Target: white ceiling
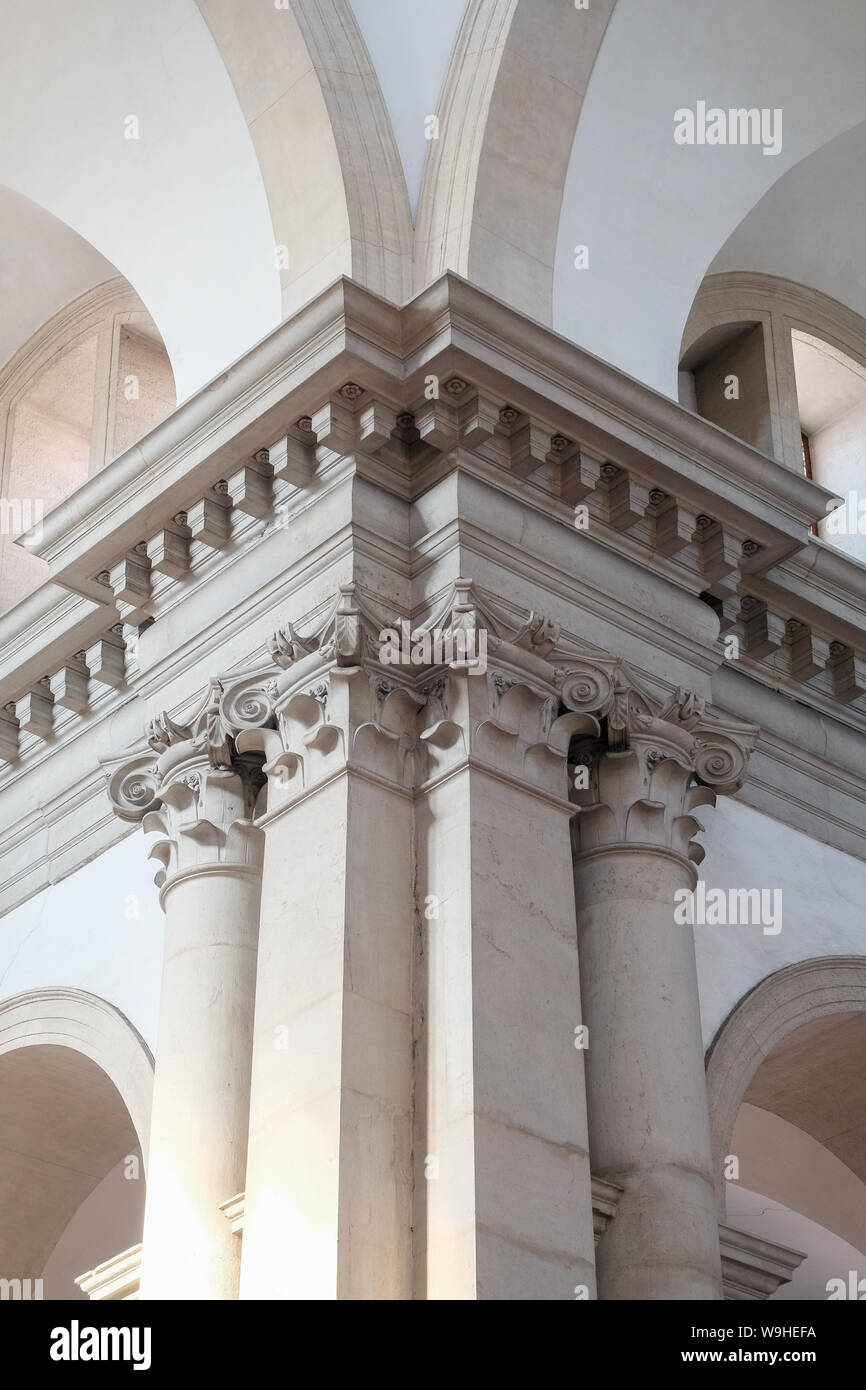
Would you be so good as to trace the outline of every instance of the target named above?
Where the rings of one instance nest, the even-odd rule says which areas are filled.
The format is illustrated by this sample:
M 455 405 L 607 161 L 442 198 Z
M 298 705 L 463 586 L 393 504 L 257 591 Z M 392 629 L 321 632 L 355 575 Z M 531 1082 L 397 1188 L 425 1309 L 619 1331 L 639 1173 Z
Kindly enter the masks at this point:
M 167 346 L 181 399 L 222 370 L 280 321 L 280 296 L 269 207 L 249 133 L 228 73 L 194 0 L 93 0 L 71 4 L 66 0 L 4 0 L 0 13 L 0 128 L 15 135 L 0 144 L 0 184 L 21 193 L 65 223 L 126 277 L 149 309 Z M 31 267 L 23 263 L 19 293 L 25 305 L 3 309 L 23 327 L 37 300 Z M 125 122 L 131 114 L 139 119 L 139 139 L 125 139 Z
M 730 236 L 711 266 L 711 271 L 750 270 L 777 275 L 822 291 L 866 317 L 866 257 L 863 250 L 866 231 L 866 123 L 861 123 L 821 148 L 790 170 L 768 191 Z
M 864 1254 L 822 1226 L 781 1203 L 730 1182 L 727 1189 L 728 1204 L 727 1218 L 729 1225 L 762 1239 L 805 1253 L 807 1257 L 795 1272 L 791 1281 L 780 1288 L 772 1297 L 772 1301 L 827 1301 L 827 1282 L 833 1278 L 846 1278 L 850 1269 L 863 1269 Z M 802 1349 L 814 1349 L 813 1344 L 808 1339 L 802 1343 Z
M 866 279 L 858 233 L 866 223 L 866 185 L 860 174 L 866 158 L 866 11 L 861 0 L 687 0 L 618 0 L 589 84 L 563 192 L 555 281 L 554 326 L 563 334 L 676 399 L 676 367 L 683 326 L 700 283 L 709 269 L 760 269 L 813 285 L 866 315 Z M 146 304 L 167 344 L 181 399 L 227 366 L 280 321 L 280 291 L 269 206 L 251 137 L 221 53 L 193 0 L 94 0 L 70 6 L 67 0 L 6 0 L 0 11 L 0 122 L 16 136 L 0 148 L 0 362 L 63 303 L 115 270 L 126 277 Z M 435 112 L 465 0 L 351 0 L 379 78 L 415 206 L 427 152 L 424 119 Z M 673 140 L 674 112 L 699 100 L 718 105 L 782 108 L 784 144 L 777 158 L 750 147 L 681 147 Z M 141 119 L 141 140 L 123 139 L 123 122 L 130 113 Z M 590 270 L 574 269 L 574 246 L 589 246 Z M 238 22 L 254 23 L 255 4 L 240 8 Z
M 0 1057 L 0 1203 L 5 1217 L 0 1233 L 0 1266 L 18 1277 L 39 1277 L 48 1257 L 70 1219 L 85 1198 L 125 1154 L 136 1151 L 138 1141 L 129 1114 L 112 1082 L 96 1063 L 71 1048 L 52 1045 L 22 1047 Z
M 594 69 L 580 119 L 563 197 L 555 283 L 555 327 L 582 345 L 675 398 L 677 361 L 683 328 L 698 287 L 721 248 L 775 182 L 822 146 L 866 119 L 866 11 L 861 0 L 755 0 L 665 0 L 618 0 Z M 752 146 L 679 146 L 673 140 L 674 112 L 703 100 L 710 106 L 783 109 L 783 149 L 775 158 Z M 786 234 L 792 243 L 809 234 L 810 207 L 795 209 Z M 573 248 L 580 242 L 590 247 L 590 270 L 575 270 Z M 764 237 L 769 268 L 779 275 L 774 242 Z
M 97 285 L 118 275 L 116 268 L 91 245 L 62 222 L 29 200 L 7 188 L 0 188 L 0 367 L 52 316 L 68 303 Z
M 405 173 L 413 217 L 416 211 L 429 142 L 425 135 L 425 117 L 437 114 L 438 100 L 451 51 L 465 8 L 465 0 L 436 0 L 435 7 L 427 0 L 352 0 L 352 8 L 378 75 Z
M 795 330 L 792 334 L 792 342 L 801 426 L 807 434 L 814 434 L 843 418 L 849 411 L 866 403 L 866 369 L 830 345 L 810 335 Z

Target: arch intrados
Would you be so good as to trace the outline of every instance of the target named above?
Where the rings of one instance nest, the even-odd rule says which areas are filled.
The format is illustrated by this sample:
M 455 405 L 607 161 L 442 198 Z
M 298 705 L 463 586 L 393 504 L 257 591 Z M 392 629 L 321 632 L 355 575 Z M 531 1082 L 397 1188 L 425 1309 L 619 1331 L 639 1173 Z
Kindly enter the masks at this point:
M 721 1026 L 707 1052 L 707 1087 L 717 1187 L 722 1212 L 724 1208 L 723 1159 L 730 1149 L 737 1114 L 758 1068 L 780 1043 L 793 1032 L 814 1020 L 848 1012 L 866 1012 L 866 959 L 858 957 L 826 957 L 794 964 L 766 978 L 741 1000 Z
M 20 1048 L 42 1045 L 52 1045 L 74 1049 L 97 1064 L 113 1084 L 127 1110 L 140 1145 L 145 1165 L 147 1160 L 153 1079 L 153 1057 L 145 1041 L 126 1017 L 107 1001 L 83 991 L 67 988 L 47 988 L 25 992 L 0 1002 L 0 1056 Z

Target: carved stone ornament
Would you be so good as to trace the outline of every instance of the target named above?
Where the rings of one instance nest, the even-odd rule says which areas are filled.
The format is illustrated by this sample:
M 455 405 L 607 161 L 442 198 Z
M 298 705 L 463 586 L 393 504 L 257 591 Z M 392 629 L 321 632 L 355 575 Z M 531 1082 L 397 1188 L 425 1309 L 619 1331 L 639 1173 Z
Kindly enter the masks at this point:
M 571 796 L 579 821 L 578 842 L 585 847 L 642 834 L 694 859 L 700 851 L 689 843 L 698 826 L 690 810 L 742 785 L 757 729 L 707 712 L 703 700 L 681 689 L 663 701 L 645 690 L 617 657 L 566 648 L 558 623 L 536 611 L 517 615 L 461 577 L 422 623 L 401 622 L 408 644 L 386 661 L 385 650 L 400 624 L 348 584 L 309 632 L 286 623 L 267 644 L 272 662 L 244 674 L 213 679 L 198 709 L 185 724 L 164 713 L 147 726 L 148 749 L 106 765 L 111 801 L 123 819 L 135 820 L 180 798 L 187 812 L 196 797 L 199 815 L 222 773 L 235 779 L 232 799 L 207 817 L 252 816 L 263 809 L 260 793 L 266 780 L 269 813 L 347 765 L 411 791 L 469 758 L 493 773 L 518 779 L 567 801 L 569 758 L 588 769 L 588 784 Z M 434 637 L 453 639 L 450 648 L 437 647 Z
M 243 675 L 212 680 L 201 704 L 188 722 L 180 722 L 165 712 L 147 723 L 145 733 L 147 747 L 103 763 L 108 780 L 108 795 L 117 815 L 128 822 L 142 822 L 146 831 L 160 830 L 165 837 L 150 852 L 162 865 L 156 882 L 165 891 L 182 872 L 196 868 L 220 866 L 237 871 L 257 870 L 261 860 L 262 832 L 253 823 L 264 782 L 260 756 L 236 748 L 240 733 L 275 723 L 273 669 Z
M 707 713 L 703 699 L 681 689 L 663 703 L 636 689 L 623 665 L 616 664 L 606 669 L 588 664 L 562 673 L 561 688 L 571 700 L 594 704 L 602 721 L 605 737 L 590 764 L 583 756 L 574 765 L 587 767 L 589 777 L 576 781 L 573 797 L 579 809 L 574 836 L 579 854 L 628 843 L 667 849 L 694 864 L 702 862 L 704 849 L 691 841 L 702 827 L 691 813 L 700 805 L 714 805 L 717 794 L 734 794 L 745 781 L 749 756 L 759 734 L 757 727 Z

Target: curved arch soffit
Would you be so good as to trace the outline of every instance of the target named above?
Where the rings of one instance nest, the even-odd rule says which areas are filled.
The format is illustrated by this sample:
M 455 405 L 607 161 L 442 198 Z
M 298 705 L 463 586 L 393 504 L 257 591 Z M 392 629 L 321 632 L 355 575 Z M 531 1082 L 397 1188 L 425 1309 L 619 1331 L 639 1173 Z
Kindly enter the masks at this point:
M 147 1163 L 152 1096 L 154 1060 L 147 1044 L 127 1018 L 105 1000 L 80 990 L 68 988 L 44 988 L 19 994 L 0 1002 L 0 1055 L 28 1046 L 48 1045 L 69 1047 L 95 1062 L 113 1083 L 127 1109 L 140 1144 L 145 1168 Z
M 747 1091 L 760 1065 L 789 1034 L 811 1021 L 841 1013 L 866 1012 L 866 957 L 825 957 L 793 964 L 766 978 L 741 1000 L 720 1028 L 708 1051 L 706 1073 L 715 1172 L 721 1213 L 725 1210 L 723 1159 L 730 1149 L 736 1118 Z
M 714 328 L 737 322 L 768 322 L 773 315 L 782 322 L 786 330 L 799 330 L 819 338 L 866 367 L 866 320 L 854 311 L 822 292 L 792 281 L 760 272 L 732 271 L 709 275 L 701 285 L 686 323 L 680 351 L 680 360 L 708 332 Z
M 121 276 L 115 276 L 76 297 L 48 319 L 27 342 L 0 367 L 0 395 L 14 401 L 34 378 L 56 358 L 100 327 L 108 317 L 123 313 L 146 314 L 152 320 L 146 306 L 128 282 Z
M 393 302 L 402 304 L 410 295 L 413 233 L 408 193 L 402 165 L 377 75 L 348 0 L 287 0 L 283 8 L 256 0 L 237 0 L 229 7 L 217 0 L 196 0 L 233 82 L 254 145 L 270 207 L 285 319 L 343 274 Z
M 415 293 L 451 269 L 540 322 L 552 323 L 554 264 L 565 180 L 583 100 L 616 0 L 593 0 L 585 11 L 561 0 L 469 0 L 447 71 L 439 104 L 440 140 L 431 141 L 423 178 L 415 238 Z
M 7 459 L 14 408 L 20 398 L 44 370 L 70 350 L 121 316 L 136 317 L 144 314 L 153 322 L 146 306 L 129 283 L 121 276 L 115 276 L 72 300 L 45 322 L 39 329 L 0 369 L 0 485 L 5 482 L 3 467 Z

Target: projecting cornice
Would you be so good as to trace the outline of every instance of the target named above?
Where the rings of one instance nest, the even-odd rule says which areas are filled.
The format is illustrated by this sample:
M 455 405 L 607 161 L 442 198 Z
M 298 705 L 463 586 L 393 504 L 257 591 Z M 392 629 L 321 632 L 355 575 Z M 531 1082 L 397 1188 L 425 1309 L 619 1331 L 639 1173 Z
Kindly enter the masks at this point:
M 264 627 L 308 584 L 298 610 L 322 613 L 322 594 L 349 574 L 376 588 L 371 566 L 388 568 L 386 588 L 406 612 L 433 619 L 422 605 L 465 567 L 505 593 L 494 571 L 514 576 L 514 594 L 552 595 L 561 622 L 598 647 L 639 653 L 634 664 L 667 685 L 704 681 L 725 664 L 710 603 L 723 632 L 741 637 L 739 669 L 766 692 L 784 690 L 853 729 L 866 730 L 863 567 L 809 538 L 811 522 L 826 512 L 827 492 L 449 273 L 401 310 L 345 279 L 334 284 L 49 514 L 34 550 L 50 563 L 52 581 L 0 619 L 0 789 L 13 800 L 20 775 L 49 763 L 53 800 L 31 811 L 29 824 L 73 823 L 77 780 L 109 752 L 108 721 L 129 741 L 140 711 L 165 684 L 178 704 L 212 669 L 208 654 L 228 649 L 227 666 L 256 656 L 280 679 L 284 670 L 263 647 Z M 496 634 L 528 658 L 514 627 Z M 392 669 L 388 679 L 415 689 L 415 677 Z M 366 719 L 355 681 L 352 718 Z M 427 761 L 446 755 L 428 738 Z M 82 754 L 63 760 L 76 739 Z M 374 704 L 366 722 L 381 722 Z
M 252 543 L 291 521 L 313 497 L 348 473 L 406 500 L 419 497 L 456 468 L 571 529 L 581 511 L 593 542 L 661 575 L 688 595 L 709 597 L 727 630 L 739 621 L 739 599 L 762 599 L 765 586 L 811 553 L 809 525 L 825 513 L 829 493 L 449 273 L 401 310 L 341 279 L 47 515 L 32 549 L 51 565 L 52 583 L 0 620 L 0 634 L 21 648 L 19 617 L 39 607 L 36 639 L 0 672 L 0 756 L 13 763 L 27 742 L 23 735 L 50 740 L 69 723 L 61 709 L 85 713 L 110 690 L 135 681 L 135 659 L 124 647 Z M 807 682 L 826 669 L 831 696 L 845 710 L 860 698 L 853 618 L 865 608 L 860 566 L 836 559 L 832 595 L 817 598 L 818 616 L 803 619 L 796 600 L 780 618 L 805 622 L 818 638 L 817 657 L 792 657 L 791 678 Z M 748 655 L 763 658 L 760 622 L 742 631 Z M 76 595 L 77 622 L 60 614 L 63 591 Z
M 539 435 L 567 441 L 678 499 L 697 516 L 707 515 L 760 548 L 760 568 L 803 546 L 810 523 L 825 515 L 829 493 L 449 273 L 401 310 L 341 279 L 45 517 L 41 540 L 30 548 L 50 563 L 52 579 L 100 599 L 98 580 L 182 514 L 201 507 L 213 489 L 252 464 L 263 450 L 276 451 L 277 467 L 291 480 L 328 465 L 328 459 L 303 453 L 349 446 L 354 451 L 374 454 L 393 441 L 405 447 L 403 462 L 392 459 L 378 477 L 404 495 L 425 484 L 432 460 L 410 446 L 420 443 L 440 454 L 504 433 L 482 408 L 479 425 L 449 416 L 447 406 L 467 404 L 448 396 L 448 380 L 464 380 L 482 396 L 514 412 L 516 426 L 534 426 Z M 417 431 L 414 417 L 425 408 L 427 381 L 432 374 L 442 383 L 440 420 Z M 522 481 L 543 470 L 545 459 L 531 438 L 519 453 L 517 475 Z M 288 432 L 295 457 L 284 464 L 278 446 Z

